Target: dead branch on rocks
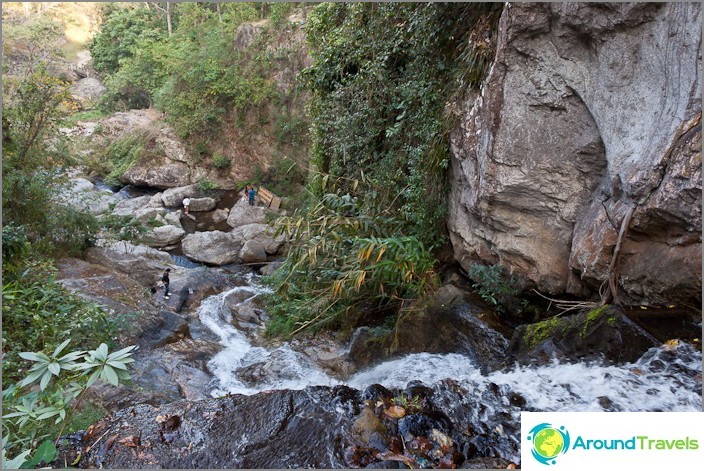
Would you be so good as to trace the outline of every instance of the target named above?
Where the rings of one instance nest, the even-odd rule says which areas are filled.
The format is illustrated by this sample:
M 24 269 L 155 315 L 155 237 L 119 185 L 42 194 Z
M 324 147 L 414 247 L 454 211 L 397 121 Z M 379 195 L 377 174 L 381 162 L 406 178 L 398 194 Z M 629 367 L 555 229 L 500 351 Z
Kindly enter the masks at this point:
M 571 311 L 581 309 L 593 309 L 599 307 L 600 304 L 596 302 L 582 301 L 574 301 L 557 299 L 551 298 L 546 296 L 534 289 L 532 291 L 550 302 L 548 309 L 554 304 L 555 307 L 561 311 L 553 317 L 561 316 Z

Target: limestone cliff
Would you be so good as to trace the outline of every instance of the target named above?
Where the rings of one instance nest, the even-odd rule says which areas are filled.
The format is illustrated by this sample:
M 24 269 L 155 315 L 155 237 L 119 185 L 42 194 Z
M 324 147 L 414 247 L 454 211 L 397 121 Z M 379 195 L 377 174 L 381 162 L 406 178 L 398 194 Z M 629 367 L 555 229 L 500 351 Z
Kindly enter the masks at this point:
M 701 5 L 697 3 L 652 4 L 508 3 L 502 13 L 495 61 L 477 99 L 465 103 L 460 125 L 453 131 L 450 208 L 448 226 L 456 257 L 466 269 L 474 262 L 499 263 L 530 280 L 543 292 L 595 296 L 607 278 L 622 221 L 633 207 L 616 268 L 619 290 L 626 302 L 701 302 Z

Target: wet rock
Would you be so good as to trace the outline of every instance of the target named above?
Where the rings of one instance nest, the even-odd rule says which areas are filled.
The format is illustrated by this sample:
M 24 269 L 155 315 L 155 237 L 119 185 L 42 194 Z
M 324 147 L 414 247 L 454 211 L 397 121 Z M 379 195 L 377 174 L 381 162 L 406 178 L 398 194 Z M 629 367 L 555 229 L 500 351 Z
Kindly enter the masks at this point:
M 370 400 L 376 402 L 382 400 L 386 400 L 390 399 L 394 397 L 393 393 L 388 389 L 382 385 L 378 384 L 372 384 L 367 387 L 362 394 L 362 400 Z
M 463 291 L 453 285 L 445 285 L 435 295 L 425 310 L 411 313 L 399 320 L 396 327 L 394 343 L 389 346 L 389 353 L 394 355 L 423 352 L 440 353 L 462 353 L 471 357 L 483 370 L 490 370 L 499 367 L 509 343 L 507 338 L 484 319 L 486 307 L 473 300 Z
M 398 433 L 407 440 L 420 436 L 428 436 L 432 433 L 433 429 L 444 431 L 447 431 L 446 424 L 431 417 L 423 413 L 410 414 L 399 419 L 398 424 Z
M 375 414 L 373 408 L 367 406 L 363 408 L 361 412 L 355 421 L 352 426 L 352 430 L 355 437 L 365 443 L 369 442 L 373 434 L 386 434 L 386 428 Z
M 267 254 L 263 245 L 259 241 L 255 240 L 247 240 L 240 251 L 239 256 L 240 260 L 244 263 L 263 263 L 267 261 Z
M 431 388 L 426 386 L 419 381 L 414 381 L 409 383 L 405 389 L 403 390 L 403 394 L 408 400 L 412 400 L 414 398 L 419 398 L 421 399 L 430 398 L 433 396 L 434 392 Z
M 218 231 L 209 231 L 207 232 L 198 232 L 186 235 L 182 242 L 182 248 L 184 255 L 192 260 L 206 263 L 214 265 L 225 265 L 237 261 L 239 252 L 244 242 L 229 233 Z
M 365 326 L 356 329 L 350 340 L 349 355 L 350 360 L 353 361 L 357 369 L 370 365 L 375 362 L 379 362 L 388 357 L 387 346 L 390 342 L 390 336 L 391 330 L 370 328 Z
M 278 391 L 252 396 L 237 396 L 193 402 L 182 401 L 157 408 L 147 405 L 138 405 L 118 412 L 94 431 L 92 438 L 82 443 L 90 448 L 80 466 L 97 466 L 98 459 L 102 461 L 103 467 L 128 469 L 149 467 L 174 468 L 346 468 L 343 456 L 343 431 L 351 426 L 352 420 L 351 412 L 347 412 L 352 401 L 346 398 L 348 387 L 333 388 L 308 388 L 302 391 Z M 92 446 L 102 434 L 109 437 L 116 434 L 120 437 L 139 436 L 143 444 L 149 442 L 152 446 L 141 454 L 128 447 L 115 445 L 109 454 L 101 457 L 98 446 Z M 169 443 L 162 440 L 163 426 L 155 419 L 159 416 L 166 417 L 179 416 L 180 423 Z
M 154 228 L 143 236 L 142 239 L 145 244 L 154 247 L 165 247 L 177 243 L 184 237 L 186 233 L 182 228 L 169 225 L 165 225 Z
M 520 363 L 544 363 L 555 357 L 565 359 L 598 358 L 602 357 L 613 363 L 634 362 L 650 348 L 658 345 L 657 340 L 624 315 L 619 308 L 606 306 L 589 312 L 562 317 L 556 317 L 534 324 L 518 326 L 513 336 L 509 351 Z
M 270 262 L 266 264 L 259 269 L 260 274 L 266 276 L 270 275 L 279 268 L 283 265 L 283 261 L 281 261 L 277 260 L 277 261 Z
M 604 410 L 610 412 L 618 411 L 622 409 L 617 405 L 607 396 L 601 396 L 597 398 L 598 405 L 599 404 L 602 408 Z
M 148 335 L 143 337 L 146 346 L 151 349 L 160 347 L 178 340 L 189 335 L 189 329 L 187 319 L 173 312 L 164 310 L 159 312 L 161 318 L 161 322 L 160 326 Z
M 305 363 L 306 359 L 298 354 L 290 350 L 278 349 L 272 352 L 262 360 L 250 365 L 237 369 L 237 376 L 244 384 L 251 387 L 267 385 L 275 385 L 283 381 L 290 381 L 299 380 L 305 372 L 305 368 L 301 368 L 300 364 Z

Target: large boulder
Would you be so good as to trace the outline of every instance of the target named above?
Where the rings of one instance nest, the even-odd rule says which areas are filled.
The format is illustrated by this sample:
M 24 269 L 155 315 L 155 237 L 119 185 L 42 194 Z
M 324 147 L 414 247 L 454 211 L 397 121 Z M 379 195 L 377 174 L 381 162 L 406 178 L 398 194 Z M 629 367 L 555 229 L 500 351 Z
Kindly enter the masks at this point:
M 503 264 L 545 292 L 595 296 L 607 275 L 621 223 L 629 208 L 636 207 L 618 264 L 620 289 L 628 303 L 676 300 L 699 305 L 701 297 L 701 30 L 701 5 L 697 3 L 654 4 L 509 3 L 501 16 L 495 60 L 478 98 L 472 97 L 464 103 L 459 126 L 453 132 L 448 227 L 456 258 L 466 270 L 477 261 Z
M 334 388 L 310 388 L 300 391 L 273 391 L 269 394 L 251 396 L 235 395 L 230 397 L 193 402 L 180 402 L 158 408 L 143 404 L 133 406 L 116 413 L 109 420 L 100 422 L 90 435 L 85 436 L 83 446 L 90 446 L 90 453 L 83 453 L 80 466 L 130 469 L 157 466 L 163 468 L 284 468 L 294 467 L 313 468 L 345 468 L 342 440 L 346 429 L 350 427 L 356 406 L 356 391 L 341 386 Z M 147 453 L 134 453 L 132 448 L 116 444 L 108 455 L 99 454 L 101 447 L 97 440 L 102 435 L 111 437 L 115 435 L 119 437 L 140 437 L 142 444 L 151 443 Z
M 86 260 L 98 265 L 111 268 L 129 276 L 145 287 L 153 287 L 164 268 L 173 262 L 171 257 L 166 253 L 144 246 L 137 246 L 124 242 L 118 242 L 101 247 L 91 247 L 86 252 Z
M 274 236 L 275 231 L 272 227 L 265 224 L 254 223 L 236 227 L 230 233 L 232 237 L 244 243 L 250 240 L 256 240 L 263 246 L 266 253 L 270 255 L 276 255 L 279 251 L 285 242 L 285 237 L 282 235 Z
M 131 198 L 120 200 L 115 206 L 111 214 L 118 216 L 133 216 L 138 211 L 145 208 L 150 205 L 151 197 L 149 196 L 140 196 L 142 197 Z
M 187 197 L 192 198 L 198 194 L 198 189 L 196 185 L 188 185 L 174 188 L 170 188 L 161 193 L 161 199 L 165 207 L 182 207 L 183 199 Z
M 267 254 L 265 250 L 265 246 L 257 240 L 247 240 L 240 250 L 239 256 L 240 260 L 244 263 L 263 263 L 267 261 Z
M 182 186 L 190 182 L 188 177 L 189 169 L 187 164 L 180 162 L 169 162 L 156 166 L 135 166 L 129 169 L 122 175 L 121 180 L 129 184 L 137 186 L 147 186 L 161 189 Z
M 164 247 L 178 243 L 185 235 L 186 233 L 182 228 L 169 225 L 163 225 L 155 228 L 146 233 L 143 237 L 144 243 L 152 247 Z
M 118 200 L 114 193 L 103 190 L 97 190 L 91 182 L 84 178 L 72 178 L 59 192 L 56 197 L 57 202 L 71 207 L 79 211 L 95 215 L 100 215 L 109 212 L 111 206 L 116 204 Z
M 215 199 L 208 197 L 201 198 L 192 198 L 190 203 L 189 210 L 195 212 L 210 211 L 214 209 L 216 205 Z
M 234 228 L 246 225 L 255 224 L 264 224 L 266 220 L 265 216 L 266 214 L 266 208 L 259 206 L 250 206 L 247 201 L 239 200 L 231 209 L 230 213 L 227 219 L 227 224 Z
M 213 265 L 224 265 L 237 261 L 240 250 L 244 243 L 241 239 L 235 237 L 231 234 L 220 231 L 208 231 L 189 234 L 182 240 L 182 250 L 185 256 L 192 260 Z
M 393 340 L 388 347 L 389 354 L 395 355 L 424 352 L 441 353 L 462 353 L 472 358 L 477 365 L 484 370 L 493 370 L 502 365 L 509 342 L 507 332 L 491 309 L 480 301 L 453 285 L 445 285 L 429 300 L 428 305 L 424 310 L 417 310 L 401 317 L 397 323 Z
M 80 102 L 81 106 L 85 109 L 92 108 L 105 91 L 106 88 L 99 79 L 92 77 L 86 77 L 76 82 L 70 89 L 72 96 Z
M 630 319 L 617 307 L 604 306 L 591 311 L 564 317 L 554 317 L 535 324 L 518 326 L 512 337 L 509 352 L 521 363 L 548 363 L 554 358 L 569 360 L 602 358 L 614 363 L 633 362 L 642 356 L 649 348 L 658 346 L 660 342 Z

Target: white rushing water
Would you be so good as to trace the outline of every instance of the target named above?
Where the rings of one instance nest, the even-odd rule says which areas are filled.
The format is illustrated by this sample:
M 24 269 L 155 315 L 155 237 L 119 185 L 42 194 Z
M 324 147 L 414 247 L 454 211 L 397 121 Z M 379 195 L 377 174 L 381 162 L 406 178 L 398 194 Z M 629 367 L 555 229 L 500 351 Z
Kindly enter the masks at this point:
M 542 366 L 518 366 L 484 375 L 468 357 L 457 354 L 440 354 L 420 353 L 385 362 L 354 375 L 344 382 L 329 376 L 287 345 L 269 349 L 253 346 L 245 334 L 232 326 L 230 310 L 225 305 L 225 298 L 239 292 L 250 293 L 240 304 L 247 304 L 266 290 L 249 275 L 249 284 L 208 298 L 202 303 L 199 313 L 201 321 L 218 336 L 223 348 L 208 364 L 217 381 L 211 395 L 252 394 L 271 389 L 302 389 L 308 386 L 345 384 L 362 390 L 371 384 L 379 383 L 389 388 L 404 388 L 410 381 L 419 380 L 428 386 L 450 377 L 478 398 L 490 386 L 496 385 L 519 394 L 525 399 L 525 408 L 546 411 L 602 411 L 605 397 L 615 410 L 632 411 L 702 411 L 701 386 L 701 354 L 688 345 L 662 347 L 650 350 L 638 362 L 615 366 L 608 366 L 592 363 L 554 363 Z M 245 380 L 242 372 L 257 371 Z

